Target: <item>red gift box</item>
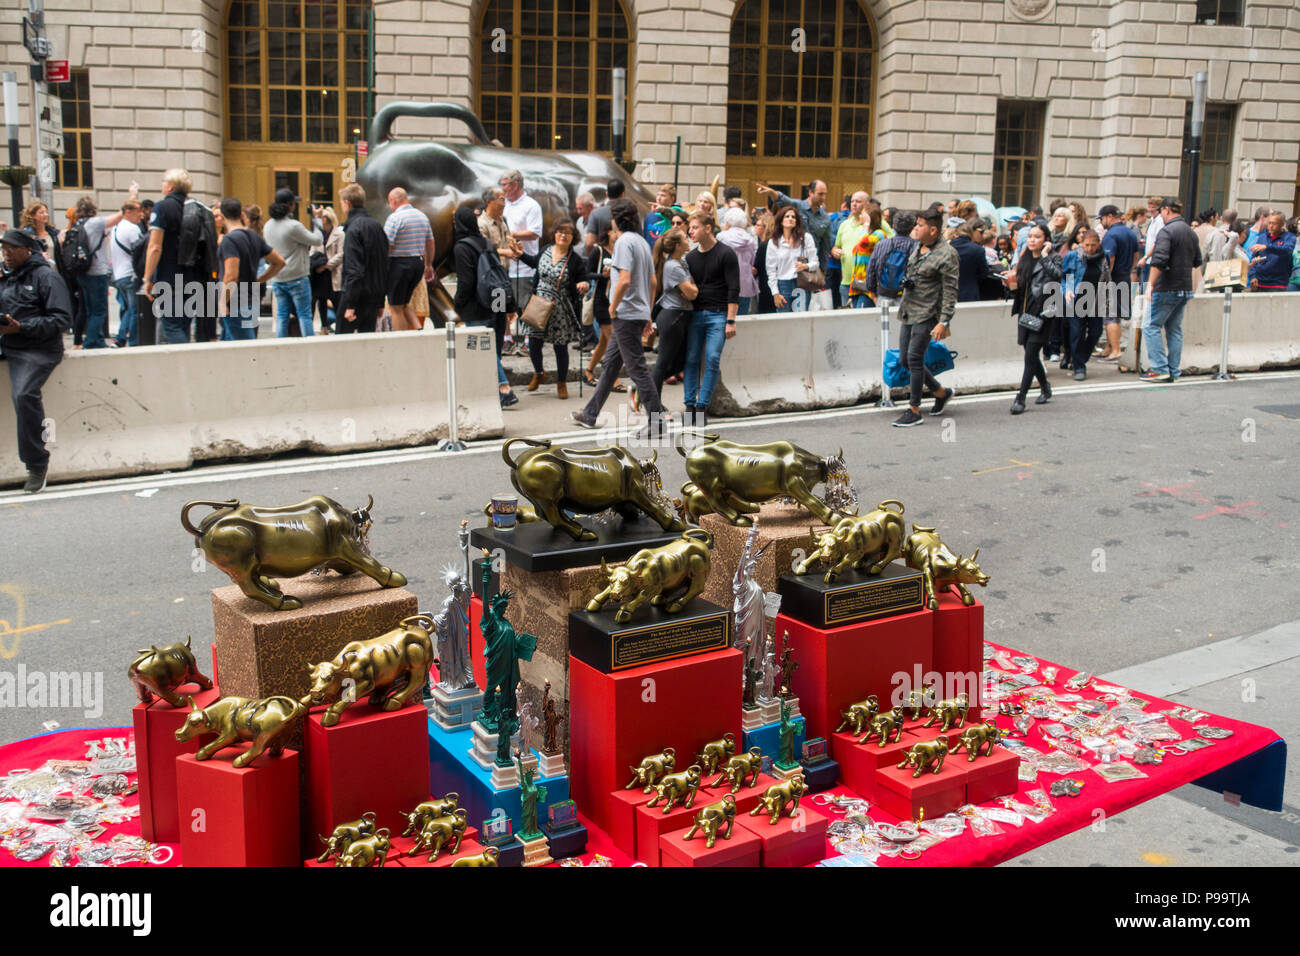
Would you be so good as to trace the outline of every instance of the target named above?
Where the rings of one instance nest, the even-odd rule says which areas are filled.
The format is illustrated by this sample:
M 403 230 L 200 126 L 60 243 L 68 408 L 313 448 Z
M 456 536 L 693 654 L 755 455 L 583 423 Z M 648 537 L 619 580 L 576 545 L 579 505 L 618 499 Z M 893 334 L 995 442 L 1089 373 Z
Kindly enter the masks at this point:
M 607 815 L 607 824 L 604 829 L 616 847 L 631 857 L 636 858 L 636 820 L 638 807 L 643 806 L 653 797 L 653 793 L 645 794 L 639 786 L 630 790 L 612 790 L 606 801 Z
M 880 808 L 902 820 L 914 820 L 934 818 L 956 810 L 966 802 L 966 773 L 947 758 L 938 774 L 926 771 L 918 778 L 913 778 L 914 768 L 892 766 L 876 770 L 875 802 Z
M 416 834 L 406 837 L 395 836 L 390 857 L 396 859 L 405 867 L 447 867 L 457 860 L 479 854 L 485 849 L 477 840 L 478 831 L 473 826 L 467 826 L 461 839 L 459 848 L 453 856 L 450 851 L 454 843 L 445 846 L 436 861 L 431 863 L 427 860 L 432 850 L 427 849 L 413 856 L 408 856 L 409 851 L 414 847 Z
M 175 733 L 184 723 L 189 710 L 185 708 L 175 708 L 157 697 L 151 704 L 137 704 L 133 709 L 134 738 L 136 745 L 141 831 L 145 839 L 154 842 L 179 842 L 180 826 L 177 811 L 176 757 L 196 753 L 200 747 L 213 739 L 213 735 L 197 736 L 183 743 L 175 741 Z M 206 707 L 220 698 L 219 689 L 195 692 L 193 698 L 197 707 Z
M 299 862 L 299 753 L 288 748 L 277 758 L 265 753 L 244 768 L 235 768 L 232 761 L 247 750 L 249 745 L 225 748 L 203 762 L 190 753 L 176 758 L 177 811 L 180 824 L 181 855 L 186 866 L 297 866 Z
M 702 745 L 729 732 L 741 741 L 742 653 L 735 649 L 728 649 L 606 674 L 571 656 L 569 678 L 571 795 L 601 829 L 607 829 L 612 805 L 608 804 L 610 793 L 624 786 L 632 778 L 632 769 L 645 757 L 672 746 L 676 752 L 676 772 L 685 771 Z
M 687 830 L 683 828 L 662 834 L 658 841 L 661 865 L 683 867 L 759 867 L 763 843 L 755 834 L 740 824 L 738 817 L 729 839 L 723 839 L 721 828 L 712 850 L 706 847 L 706 835 L 698 830 L 690 841 L 683 838 Z
M 683 830 L 691 825 L 698 810 L 707 805 L 706 794 L 702 788 L 696 795 L 696 799 L 689 809 L 679 805 L 667 814 L 663 813 L 663 801 L 653 807 L 643 806 L 636 808 L 636 843 L 639 859 L 651 866 L 661 866 L 660 851 L 660 836 L 675 830 Z
M 802 804 L 794 817 L 782 815 L 774 826 L 769 824 L 770 814 L 763 812 L 756 816 L 737 816 L 737 823 L 759 838 L 762 843 L 762 865 L 766 867 L 798 867 L 821 861 L 826 855 L 826 835 L 830 820 L 826 816 Z
M 933 613 L 925 610 L 824 630 L 779 614 L 774 628 L 778 638 L 788 631 L 794 658 L 801 664 L 792 677 L 793 692 L 800 700 L 800 709 L 807 722 L 807 737 L 829 737 L 842 720 L 841 709 L 874 693 L 882 710 L 889 710 L 895 692 L 908 688 L 900 686 L 898 675 L 904 675 L 910 684 L 916 675 L 922 676 L 932 669 L 934 636 Z
M 978 600 L 971 606 L 964 605 L 956 593 L 945 590 L 938 595 L 939 609 L 934 612 L 934 647 L 933 670 L 942 675 L 943 683 L 940 688 L 944 698 L 954 697 L 961 692 L 966 692 L 971 704 L 966 722 L 980 722 L 980 694 L 982 686 L 984 621 L 984 606 Z
M 743 786 L 733 795 L 737 809 L 737 814 L 746 813 L 756 805 L 768 787 L 778 781 L 775 777 L 760 773 L 754 786 Z M 724 781 L 722 786 L 717 787 L 701 788 L 696 801 L 697 806 L 710 804 L 718 801 L 731 792 L 729 784 Z M 711 783 L 719 777 L 715 774 L 704 782 Z
M 966 802 L 974 804 L 984 803 L 1000 796 L 1016 794 L 1019 789 L 1018 771 L 1020 758 L 1011 752 L 997 746 L 989 757 L 980 756 L 974 761 L 968 761 L 964 750 L 948 757 L 949 762 L 956 758 L 966 773 Z
M 322 725 L 323 708 L 308 714 L 306 741 L 308 804 L 309 808 L 303 853 L 320 852 L 318 834 L 329 835 L 337 824 L 358 818 L 367 810 L 376 813 L 376 828 L 387 828 L 393 836 L 399 835 L 407 823 L 403 813 L 412 811 L 418 803 L 429 799 L 428 717 L 424 708 L 412 704 L 395 711 L 383 711 L 362 700 L 344 711 L 339 723 L 327 728 Z

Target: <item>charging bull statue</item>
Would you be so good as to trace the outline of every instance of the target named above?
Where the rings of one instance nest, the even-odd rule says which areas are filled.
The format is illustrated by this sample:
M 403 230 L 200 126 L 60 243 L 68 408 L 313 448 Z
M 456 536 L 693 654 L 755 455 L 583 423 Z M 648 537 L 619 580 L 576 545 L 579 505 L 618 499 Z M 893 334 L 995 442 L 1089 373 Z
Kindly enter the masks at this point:
M 311 689 L 300 701 L 306 707 L 330 702 L 321 723 L 327 727 L 338 723 L 342 713 L 348 706 L 368 695 L 371 706 L 381 705 L 384 711 L 395 711 L 411 700 L 420 701 L 432 665 L 436 664 L 430 632 L 433 628 L 433 617 L 427 614 L 418 614 L 404 619 L 398 627 L 375 638 L 347 643 L 332 660 L 306 665 L 311 674 Z
M 710 568 L 709 549 L 712 545 L 713 534 L 699 528 L 685 530 L 681 538 L 666 545 L 637 551 L 624 565 L 610 569 L 602 556 L 601 567 L 603 586 L 586 605 L 587 612 L 599 612 L 608 601 L 622 602 L 614 616 L 617 623 L 626 623 L 638 609 L 648 603 L 671 614 L 679 612 L 692 600 L 705 590 Z
M 971 606 L 976 602 L 966 584 L 975 584 L 985 588 L 990 577 L 982 571 L 977 561 L 979 548 L 968 558 L 956 555 L 941 541 L 934 528 L 925 528 L 913 523 L 913 532 L 906 540 L 902 553 L 907 567 L 923 572 L 926 605 L 932 610 L 938 610 L 937 594 L 952 586 L 956 587 L 964 605 Z
M 218 751 L 239 741 L 252 741 L 250 748 L 233 760 L 234 767 L 241 768 L 250 763 L 264 752 L 269 752 L 272 757 L 280 756 L 296 721 L 306 713 L 306 708 L 292 698 L 281 695 L 263 698 L 226 697 L 205 708 L 200 708 L 189 698 L 191 711 L 175 734 L 177 742 L 185 742 L 196 736 L 213 733 L 217 735 L 217 739 L 201 747 L 195 755 L 196 760 L 208 760 Z
M 538 515 L 553 526 L 564 530 L 575 540 L 596 540 L 597 535 L 574 520 L 574 514 L 594 514 L 612 508 L 625 520 L 634 521 L 644 512 L 657 522 L 665 532 L 682 532 L 687 527 L 673 512 L 671 503 L 662 492 L 662 480 L 656 464 L 657 451 L 651 459 L 638 460 L 620 445 L 591 449 L 556 447 L 548 440 L 513 438 L 503 444 L 502 457 L 511 470 L 511 482 L 520 495 L 532 503 Z M 511 459 L 511 448 L 518 443 L 530 446 L 515 459 Z
M 749 527 L 754 523 L 749 515 L 759 512 L 761 503 L 785 496 L 792 497 L 825 524 L 834 524 L 841 516 L 812 494 L 812 487 L 828 481 L 831 475 L 845 472 L 842 448 L 837 456 L 820 458 L 789 442 L 780 441 L 762 445 L 743 445 L 719 439 L 714 435 L 705 436 L 705 441 L 687 452 L 683 443 L 683 434 L 678 437 L 677 450 L 685 459 L 685 468 L 690 481 L 682 487 L 683 507 L 698 514 L 706 504 L 708 511 L 722 515 L 732 526 Z
M 235 501 L 191 501 L 182 506 L 181 525 L 191 534 L 209 562 L 223 570 L 244 593 L 277 611 L 303 607 L 300 599 L 282 593 L 272 576 L 295 577 L 317 569 L 333 570 L 345 576 L 361 570 L 384 587 L 400 587 L 408 583 L 403 575 L 381 564 L 370 555 L 365 539 L 371 524 L 372 496 L 365 507 L 349 511 L 329 497 L 318 495 L 287 507 L 259 507 Z M 203 506 L 216 508 L 195 526 L 189 520 L 190 510 Z
M 325 844 L 325 849 L 317 859 L 317 863 L 325 863 L 332 857 L 340 857 L 353 842 L 376 833 L 376 812 L 366 811 L 360 818 L 340 824 L 334 828 L 329 837 L 318 835 L 320 840 Z
M 191 640 L 188 636 L 184 645 L 179 642 L 159 648 L 155 645 L 148 649 L 138 651 L 138 655 L 128 667 L 128 677 L 137 692 L 140 702 L 146 704 L 151 703 L 156 695 L 174 707 L 186 707 L 186 700 L 176 693 L 176 688 L 192 682 L 204 690 L 212 689 L 213 682 L 200 672 L 191 648 Z
M 886 566 L 901 555 L 906 538 L 906 529 L 902 520 L 903 504 L 893 499 L 880 503 L 876 509 L 864 515 L 843 517 L 830 530 L 818 533 L 810 527 L 814 550 L 794 567 L 795 574 L 806 574 L 821 561 L 830 565 L 824 577 L 826 583 L 834 582 L 846 569 L 862 570 L 865 566 L 868 575 L 878 575 Z M 897 511 L 887 508 L 891 504 L 899 506 Z

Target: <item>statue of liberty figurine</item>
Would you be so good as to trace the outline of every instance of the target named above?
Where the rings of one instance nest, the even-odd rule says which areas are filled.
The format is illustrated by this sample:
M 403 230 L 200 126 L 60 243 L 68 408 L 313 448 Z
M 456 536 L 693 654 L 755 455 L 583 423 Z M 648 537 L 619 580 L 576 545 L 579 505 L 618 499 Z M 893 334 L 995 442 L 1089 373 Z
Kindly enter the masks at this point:
M 734 647 L 744 650 L 748 661 L 754 661 L 760 664 L 765 635 L 764 608 L 764 592 L 755 577 L 755 569 L 767 546 L 756 551 L 758 527 L 756 519 L 754 525 L 749 529 L 733 582 Z

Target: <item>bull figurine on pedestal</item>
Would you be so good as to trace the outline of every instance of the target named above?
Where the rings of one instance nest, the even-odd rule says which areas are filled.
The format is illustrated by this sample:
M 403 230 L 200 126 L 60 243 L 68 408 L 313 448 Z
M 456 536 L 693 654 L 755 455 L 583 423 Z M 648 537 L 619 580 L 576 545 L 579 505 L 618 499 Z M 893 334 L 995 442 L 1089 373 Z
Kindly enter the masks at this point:
M 982 571 L 977 561 L 979 548 L 969 558 L 955 555 L 941 540 L 933 528 L 922 527 L 914 523 L 913 532 L 906 540 L 903 550 L 903 556 L 907 567 L 923 572 L 926 604 L 932 610 L 938 610 L 937 594 L 952 586 L 956 587 L 965 606 L 972 606 L 976 600 L 966 585 L 975 584 L 985 588 L 990 577 Z
M 303 607 L 300 599 L 282 593 L 272 576 L 295 577 L 317 569 L 333 570 L 344 576 L 361 570 L 384 587 L 400 587 L 408 583 L 403 575 L 381 564 L 369 554 L 365 537 L 371 525 L 372 496 L 365 507 L 349 511 L 329 497 L 318 495 L 294 505 L 276 508 L 247 505 L 237 501 L 191 501 L 182 506 L 181 525 L 191 534 L 209 562 L 223 570 L 246 595 L 278 611 Z M 216 508 L 195 526 L 189 521 L 189 511 L 200 506 Z
M 638 460 L 627 450 L 619 446 L 591 449 L 556 447 L 548 440 L 513 438 L 503 444 L 502 456 L 511 469 L 511 481 L 518 493 L 532 503 L 538 515 L 554 527 L 562 529 L 576 540 L 596 540 L 598 536 L 574 520 L 574 514 L 594 514 L 611 508 L 627 521 L 637 520 L 643 511 L 666 531 L 681 532 L 687 527 L 673 512 L 671 503 L 661 491 L 662 480 L 656 465 L 657 451 L 651 459 Z M 509 453 L 517 442 L 531 446 L 513 460 Z
M 384 711 L 396 711 L 410 701 L 419 701 L 431 667 L 436 663 L 430 633 L 433 628 L 433 618 L 427 614 L 418 614 L 404 619 L 397 628 L 369 640 L 349 642 L 332 660 L 306 665 L 311 675 L 311 689 L 300 701 L 306 707 L 329 703 L 321 722 L 322 726 L 329 727 L 338 723 L 342 713 L 348 706 L 368 696 L 371 705 L 381 706 Z
M 661 547 L 644 549 L 635 553 L 624 565 L 610 569 L 602 557 L 601 564 L 603 587 L 586 605 L 587 612 L 597 612 L 610 600 L 622 602 L 615 616 L 616 623 L 627 623 L 635 611 L 648 603 L 669 613 L 677 613 L 706 589 L 710 566 L 709 550 L 713 540 L 712 534 L 702 529 L 687 529 L 681 538 Z
M 906 530 L 902 518 L 904 508 L 901 502 L 891 499 L 880 503 L 876 509 L 865 514 L 843 517 L 830 530 L 819 533 L 810 527 L 813 550 L 806 558 L 796 564 L 793 570 L 796 575 L 806 574 L 819 562 L 825 562 L 829 567 L 824 577 L 825 583 L 831 583 L 847 569 L 864 570 L 870 575 L 879 574 L 890 563 L 902 554 L 906 538 Z M 897 512 L 885 506 L 890 504 L 899 506 Z

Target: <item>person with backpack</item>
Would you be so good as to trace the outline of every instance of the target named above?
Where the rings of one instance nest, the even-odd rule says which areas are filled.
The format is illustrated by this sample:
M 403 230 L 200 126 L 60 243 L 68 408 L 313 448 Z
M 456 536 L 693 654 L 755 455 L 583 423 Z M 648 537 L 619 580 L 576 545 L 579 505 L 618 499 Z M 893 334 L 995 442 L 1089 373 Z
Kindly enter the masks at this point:
M 99 349 L 108 347 L 105 339 L 108 323 L 108 287 L 113 270 L 109 258 L 108 231 L 116 227 L 123 217 L 121 210 L 110 217 L 99 216 L 97 207 L 92 197 L 83 195 L 76 203 L 76 221 L 64 232 L 61 253 L 64 279 L 75 279 L 86 310 L 86 323 L 83 347 L 87 349 Z M 129 198 L 135 199 L 135 187 Z
M 895 235 L 881 240 L 875 247 L 868 265 L 865 281 L 865 288 L 879 306 L 889 302 L 895 313 L 903 292 L 902 283 L 905 276 L 906 263 L 915 245 L 915 240 L 910 237 L 917 220 L 916 213 L 900 211 L 895 214 L 893 224 Z
M 244 225 L 243 209 L 239 198 L 228 197 L 220 203 L 220 213 L 230 227 L 219 245 L 219 258 L 222 264 L 222 282 L 219 304 L 223 341 L 257 338 L 261 294 L 261 282 L 270 280 L 282 270 L 285 264 L 284 258 L 267 243 L 263 237 Z M 259 275 L 260 262 L 265 258 L 267 269 Z
M 119 322 L 115 340 L 116 348 L 139 345 L 139 335 L 136 291 L 139 285 L 136 263 L 137 254 L 141 260 L 139 269 L 143 270 L 143 256 L 147 247 L 147 240 L 139 226 L 143 216 L 143 209 L 140 203 L 132 197 L 121 208 L 122 220 L 110 231 L 108 242 L 109 258 L 112 270 L 112 283 L 116 292 L 119 309 Z
M 453 255 L 457 280 L 453 304 L 457 313 L 466 324 L 487 326 L 493 328 L 497 357 L 500 404 L 503 409 L 518 404 L 519 400 L 511 389 L 501 361 L 505 329 L 517 312 L 512 286 L 495 248 L 480 232 L 477 212 L 470 206 L 460 206 L 455 210 Z
M 934 398 L 931 416 L 940 415 L 953 395 L 953 389 L 941 386 L 925 364 L 926 352 L 931 341 L 939 342 L 948 337 L 958 295 L 959 262 L 957 253 L 942 236 L 943 216 L 938 210 L 930 209 L 919 214 L 913 230 L 914 245 L 908 257 L 904 276 L 900 283 L 903 293 L 899 306 L 900 332 L 900 356 L 905 358 L 910 377 L 909 407 L 892 424 L 896 427 L 912 427 L 923 423 L 920 408 L 923 387 L 929 387 Z
M 154 205 L 149 222 L 149 241 L 144 272 L 144 293 L 151 300 L 153 313 L 159 319 L 163 342 L 167 344 L 182 344 L 190 342 L 192 321 L 205 310 L 191 302 L 186 309 L 186 290 L 193 283 L 201 287 L 213 278 L 196 265 L 200 242 L 196 232 L 205 232 L 202 215 L 191 210 L 186 230 L 187 199 L 192 188 L 192 179 L 185 169 L 175 168 L 164 171 L 161 190 L 164 197 Z M 196 201 L 193 205 L 206 216 L 211 229 L 213 272 L 216 258 L 215 227 L 210 212 Z M 181 248 L 183 232 L 187 233 L 184 255 Z

